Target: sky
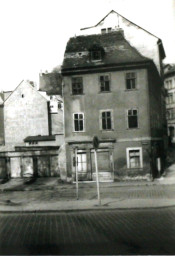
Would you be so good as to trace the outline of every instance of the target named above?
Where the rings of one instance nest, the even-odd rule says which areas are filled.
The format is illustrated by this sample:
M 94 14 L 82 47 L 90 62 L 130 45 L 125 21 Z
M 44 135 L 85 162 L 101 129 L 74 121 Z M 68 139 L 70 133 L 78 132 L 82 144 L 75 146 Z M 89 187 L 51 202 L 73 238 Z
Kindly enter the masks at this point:
M 38 84 L 40 72 L 50 71 L 55 67 L 62 64 L 66 44 L 69 38 L 76 35 L 80 28 L 92 26 L 99 22 L 106 14 L 113 10 L 162 39 L 166 54 L 165 63 L 175 63 L 175 0 L 0 0 L 0 90 L 5 91 L 14 90 L 23 79 L 32 80 Z

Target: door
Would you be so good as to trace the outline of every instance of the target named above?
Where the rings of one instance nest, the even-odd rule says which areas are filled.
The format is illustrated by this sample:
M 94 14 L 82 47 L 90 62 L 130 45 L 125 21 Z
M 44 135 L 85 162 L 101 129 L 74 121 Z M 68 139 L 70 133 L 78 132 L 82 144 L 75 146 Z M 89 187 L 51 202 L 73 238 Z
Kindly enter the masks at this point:
M 88 179 L 87 174 L 87 156 L 86 152 L 78 152 L 77 155 L 77 163 L 78 179 L 81 180 L 86 180 Z
M 38 170 L 38 176 L 41 177 L 50 177 L 50 160 L 49 156 L 40 156 L 42 157 L 38 157 L 37 161 L 38 167 L 37 172 Z
M 98 164 L 99 178 L 101 181 L 109 180 L 113 180 L 112 160 L 112 158 L 110 154 L 109 150 L 98 150 L 97 153 L 97 160 Z M 94 181 L 96 179 L 95 164 L 94 154 L 94 150 L 92 150 L 91 153 L 91 159 L 92 177 Z

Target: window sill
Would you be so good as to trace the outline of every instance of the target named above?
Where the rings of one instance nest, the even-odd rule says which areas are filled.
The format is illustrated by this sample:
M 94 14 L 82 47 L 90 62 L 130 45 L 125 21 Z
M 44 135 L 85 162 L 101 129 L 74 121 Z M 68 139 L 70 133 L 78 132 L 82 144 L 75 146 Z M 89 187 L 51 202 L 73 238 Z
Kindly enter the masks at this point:
M 136 128 L 128 128 L 125 130 L 137 130 L 141 128 L 138 127 Z
M 73 133 L 84 133 L 86 131 L 73 131 Z
M 86 95 L 83 93 L 81 94 L 69 94 L 72 96 L 77 96 Z
M 102 132 L 113 132 L 115 130 L 113 129 L 109 130 L 99 130 Z
M 108 93 L 113 93 L 110 91 L 100 91 L 97 93 L 101 94 Z
M 138 91 L 137 87 L 136 89 L 125 89 L 126 92 L 131 91 Z

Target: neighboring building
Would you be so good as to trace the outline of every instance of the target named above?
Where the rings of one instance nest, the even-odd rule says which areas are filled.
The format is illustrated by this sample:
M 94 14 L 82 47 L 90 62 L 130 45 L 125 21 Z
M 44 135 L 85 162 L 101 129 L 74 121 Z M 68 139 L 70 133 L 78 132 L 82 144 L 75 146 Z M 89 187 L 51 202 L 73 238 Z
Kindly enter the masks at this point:
M 77 163 L 80 180 L 94 180 L 96 177 L 95 173 L 94 152 L 92 142 L 94 135 L 98 136 L 100 143 L 98 151 L 98 163 L 100 180 L 108 180 L 132 178 L 145 178 L 158 176 L 159 172 L 163 172 L 164 151 L 165 121 L 164 113 L 162 103 L 164 95 L 163 82 L 161 78 L 161 62 L 164 55 L 163 45 L 155 44 L 157 38 L 144 30 L 137 26 L 138 32 L 144 36 L 139 39 L 145 49 L 145 55 L 131 45 L 125 37 L 122 29 L 112 29 L 107 33 L 79 36 L 71 38 L 68 42 L 66 48 L 62 67 L 63 83 L 64 115 L 64 122 L 66 149 L 67 165 L 67 180 L 75 180 L 75 164 Z M 152 37 L 155 49 L 151 48 L 154 53 L 153 60 L 147 57 L 153 56 L 149 51 L 150 43 L 149 38 L 147 51 L 145 38 Z M 135 40 L 134 30 L 131 26 L 133 40 Z M 77 159 L 75 159 L 75 153 L 77 149 Z
M 48 72 L 44 73 L 40 73 L 40 78 L 39 76 L 40 82 L 39 90 L 47 92 L 47 95 L 62 95 L 62 77 L 59 70 L 56 70 L 49 73 Z
M 1 107 L 3 114 L 4 133 L 3 138 L 3 142 L 0 148 L 0 178 L 8 176 L 13 178 L 16 177 L 41 176 L 55 176 L 59 177 L 62 175 L 59 162 L 60 155 L 62 156 L 60 149 L 64 143 L 63 128 L 63 111 L 58 104 L 52 108 L 52 104 L 49 97 L 47 95 L 36 90 L 32 83 L 28 81 L 22 81 L 12 93 L 1 93 L 3 101 L 1 102 Z M 55 115 L 55 119 L 60 120 L 57 124 L 52 116 Z
M 113 10 L 107 14 L 104 18 L 95 25 L 90 27 L 84 28 L 82 28 L 80 34 L 86 35 L 93 34 L 98 34 L 102 33 L 103 34 L 108 33 L 119 30 L 117 31 L 123 30 L 125 35 L 125 39 L 134 47 L 144 56 L 149 58 L 152 59 L 158 70 L 161 75 L 163 74 L 162 71 L 162 60 L 165 56 L 165 54 L 163 46 L 161 39 L 154 35 L 148 31 L 142 28 L 131 21 L 124 17 L 120 14 Z
M 168 127 L 168 134 L 170 142 L 175 143 L 175 66 L 174 64 L 172 65 L 169 64 L 164 66 L 164 86 L 167 91 L 166 104 L 166 112 Z

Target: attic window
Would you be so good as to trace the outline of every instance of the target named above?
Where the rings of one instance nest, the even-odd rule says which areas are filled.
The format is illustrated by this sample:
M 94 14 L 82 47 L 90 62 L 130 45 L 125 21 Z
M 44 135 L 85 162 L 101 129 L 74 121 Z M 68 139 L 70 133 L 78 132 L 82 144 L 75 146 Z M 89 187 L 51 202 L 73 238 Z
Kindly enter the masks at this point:
M 91 52 L 91 60 L 101 60 L 102 59 L 101 52 L 100 50 L 94 50 L 92 51 Z
M 89 50 L 90 56 L 90 60 L 93 61 L 98 61 L 102 60 L 103 57 L 105 53 L 103 47 L 97 44 L 93 45 L 92 46 Z
M 101 33 L 103 34 L 108 33 L 112 31 L 112 28 L 110 27 L 108 28 L 101 29 Z
M 104 34 L 106 33 L 106 28 L 102 29 L 101 28 L 101 33 Z

